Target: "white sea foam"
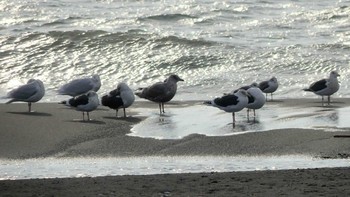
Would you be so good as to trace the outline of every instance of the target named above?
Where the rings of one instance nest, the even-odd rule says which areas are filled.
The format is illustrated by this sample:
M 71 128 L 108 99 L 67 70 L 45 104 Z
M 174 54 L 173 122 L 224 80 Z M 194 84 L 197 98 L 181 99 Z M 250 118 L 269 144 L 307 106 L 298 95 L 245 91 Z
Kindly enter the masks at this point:
M 128 157 L 114 158 L 116 157 L 100 158 L 41 158 L 21 160 L 0 160 L 0 180 L 13 179 L 50 178 L 83 177 L 111 176 L 120 175 L 138 175 L 161 174 L 188 173 L 211 172 L 251 171 L 260 170 L 273 170 L 296 169 L 331 167 L 347 167 L 350 163 L 350 159 L 318 159 L 306 156 L 292 155 L 291 156 L 269 157 L 265 156 L 261 157 L 243 157 L 238 156 L 234 157 L 224 156 L 171 156 Z

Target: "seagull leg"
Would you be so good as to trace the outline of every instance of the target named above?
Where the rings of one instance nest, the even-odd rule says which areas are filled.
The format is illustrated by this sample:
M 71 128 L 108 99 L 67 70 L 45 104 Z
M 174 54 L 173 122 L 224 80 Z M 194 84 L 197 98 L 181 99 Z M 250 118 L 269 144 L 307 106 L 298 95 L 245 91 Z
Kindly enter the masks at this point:
M 235 113 L 233 111 L 232 115 L 233 121 L 233 128 L 235 128 L 235 121 L 236 123 L 235 118 Z
M 161 103 L 159 103 L 159 106 L 160 114 L 162 114 Z
M 29 102 L 28 103 L 28 109 L 29 111 L 27 112 L 31 112 L 31 104 L 33 103 Z
M 324 106 L 324 96 L 322 96 L 322 106 Z
M 85 113 L 83 112 L 82 111 L 83 115 L 83 121 L 85 121 Z
M 164 107 L 164 103 L 162 103 L 162 112 L 165 113 Z
M 247 120 L 249 123 L 249 109 L 247 109 Z
M 90 121 L 89 114 L 89 112 L 87 112 L 88 121 Z
M 118 119 L 118 109 L 116 109 L 116 116 Z
M 123 106 L 124 118 L 126 118 L 126 111 L 124 107 Z
M 330 105 L 330 95 L 328 95 L 328 105 Z
M 266 99 L 266 103 L 268 100 L 268 94 L 266 92 L 266 98 L 265 96 Z
M 253 109 L 254 115 L 254 122 L 256 122 L 256 113 L 255 109 Z

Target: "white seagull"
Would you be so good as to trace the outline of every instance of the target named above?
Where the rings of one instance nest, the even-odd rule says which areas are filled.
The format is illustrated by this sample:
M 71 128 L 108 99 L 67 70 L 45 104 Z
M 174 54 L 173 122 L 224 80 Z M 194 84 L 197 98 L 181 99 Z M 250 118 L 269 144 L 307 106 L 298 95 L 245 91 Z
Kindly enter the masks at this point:
M 112 90 L 109 94 L 102 97 L 101 101 L 102 105 L 116 110 L 116 115 L 118 118 L 118 109 L 123 108 L 124 112 L 124 117 L 126 117 L 126 114 L 125 109 L 132 105 L 135 99 L 134 93 L 133 92 L 129 87 L 127 84 L 122 82 L 123 83 L 119 83 L 116 89 Z
M 330 96 L 337 92 L 339 89 L 339 83 L 337 77 L 340 76 L 336 71 L 332 71 L 330 74 L 328 79 L 322 79 L 313 83 L 308 88 L 302 89 L 305 91 L 309 91 L 321 96 L 322 96 L 322 106 L 324 102 L 324 96 L 328 96 L 328 106 L 330 103 Z
M 233 121 L 233 126 L 235 126 L 235 112 L 241 111 L 243 109 L 248 105 L 248 94 L 246 90 L 241 89 L 236 92 L 237 93 L 225 95 L 221 97 L 213 99 L 214 100 L 209 101 L 205 101 L 204 104 L 211 106 L 216 107 L 226 112 L 230 112 L 232 113 Z
M 252 87 L 247 90 L 248 96 L 248 104 L 246 108 L 247 108 L 247 112 L 248 122 L 249 120 L 249 113 L 250 109 L 253 110 L 254 114 L 254 120 L 256 116 L 255 110 L 263 107 L 266 101 L 265 97 L 263 93 L 259 88 L 255 87 Z
M 267 99 L 267 94 L 270 93 L 271 93 L 271 100 L 273 100 L 273 94 L 277 89 L 279 85 L 276 77 L 272 77 L 272 78 L 266 81 L 261 81 L 263 82 L 259 83 L 259 87 L 262 91 L 262 92 L 266 93 L 266 101 Z
M 42 99 L 45 94 L 45 88 L 43 82 L 40 80 L 33 79 L 29 79 L 27 83 L 17 88 L 12 90 L 8 93 L 6 97 L 12 99 L 5 103 L 8 104 L 14 102 L 27 102 L 28 104 L 28 111 L 31 112 L 31 105 L 33 102 L 37 102 Z
M 84 94 L 92 90 L 92 91 L 96 92 L 100 89 L 101 85 L 101 81 L 99 75 L 94 75 L 90 78 L 86 78 L 76 79 L 71 81 L 59 88 L 58 93 L 58 94 L 63 95 L 68 95 L 74 97 L 79 95 Z
M 82 111 L 83 113 L 83 121 L 85 121 L 85 112 L 87 113 L 88 121 L 90 121 L 89 112 L 93 111 L 93 110 L 97 109 L 98 105 L 99 105 L 99 101 L 97 93 L 93 91 L 89 91 L 87 94 L 83 94 L 72 98 L 66 101 L 64 101 L 61 103 L 74 108 L 78 111 Z
M 141 98 L 143 98 L 154 102 L 159 103 L 160 114 L 165 113 L 164 108 L 164 103 L 169 101 L 175 96 L 177 89 L 177 82 L 181 81 L 185 81 L 182 79 L 177 75 L 171 75 L 163 82 L 158 82 L 148 87 L 144 88 L 139 88 L 137 92 L 134 93 Z

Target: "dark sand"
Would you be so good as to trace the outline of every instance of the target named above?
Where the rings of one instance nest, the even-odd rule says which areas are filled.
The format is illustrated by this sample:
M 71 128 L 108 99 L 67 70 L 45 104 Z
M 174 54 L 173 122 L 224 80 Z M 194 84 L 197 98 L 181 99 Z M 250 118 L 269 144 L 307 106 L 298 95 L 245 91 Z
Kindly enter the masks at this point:
M 87 122 L 76 120 L 83 117 L 81 113 L 67 108 L 59 104 L 41 103 L 33 105 L 34 113 L 27 113 L 27 104 L 0 104 L 0 158 L 9 159 L 21 159 L 43 157 L 111 156 L 115 157 L 124 156 L 183 155 L 286 155 L 295 154 L 326 158 L 347 158 L 350 152 L 350 138 L 335 138 L 334 136 L 350 135 L 350 129 L 330 132 L 326 130 L 298 129 L 275 130 L 263 132 L 249 133 L 241 135 L 213 137 L 207 137 L 203 135 L 194 134 L 179 140 L 160 140 L 127 136 L 132 125 L 137 123 L 144 118 L 136 115 L 141 108 L 153 108 L 157 110 L 157 104 L 146 102 L 138 102 L 127 112 L 131 117 L 116 119 L 114 111 L 101 107 L 90 115 L 93 121 Z M 350 174 L 348 168 L 326 168 L 324 169 L 267 171 L 220 173 L 211 173 L 160 175 L 125 176 L 86 178 L 24 180 L 10 180 L 0 181 L 0 196 L 170 196 L 279 196 L 283 195 L 292 196 L 347 196 L 350 192 Z M 313 107 L 321 105 L 314 98 L 302 100 L 282 100 L 269 103 L 267 105 L 280 105 L 284 107 Z M 349 99 L 336 99 L 330 108 L 345 107 L 350 106 Z M 194 105 L 201 102 L 179 102 L 171 102 L 167 107 L 184 107 Z

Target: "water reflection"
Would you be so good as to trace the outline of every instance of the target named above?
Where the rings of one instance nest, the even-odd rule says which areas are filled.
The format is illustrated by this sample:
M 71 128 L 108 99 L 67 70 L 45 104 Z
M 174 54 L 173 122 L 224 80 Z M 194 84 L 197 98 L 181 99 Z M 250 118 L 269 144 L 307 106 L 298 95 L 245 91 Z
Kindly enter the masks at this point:
M 147 119 L 134 126 L 131 131 L 131 136 L 148 137 L 159 139 L 179 139 L 194 133 L 210 136 L 219 136 L 239 134 L 250 132 L 266 131 L 276 129 L 299 128 L 339 128 L 350 127 L 350 122 L 345 119 L 350 116 L 350 108 L 326 108 L 312 107 L 308 108 L 282 107 L 279 105 L 270 105 L 266 106 L 257 112 L 257 116 L 254 122 L 251 118 L 248 122 L 245 109 L 236 114 L 236 124 L 234 128 L 232 126 L 232 119 L 231 114 L 210 107 L 198 105 L 181 108 L 171 108 L 166 116 L 160 116 L 151 112 L 151 110 L 146 109 L 142 109 L 143 113 L 142 115 L 148 117 Z

